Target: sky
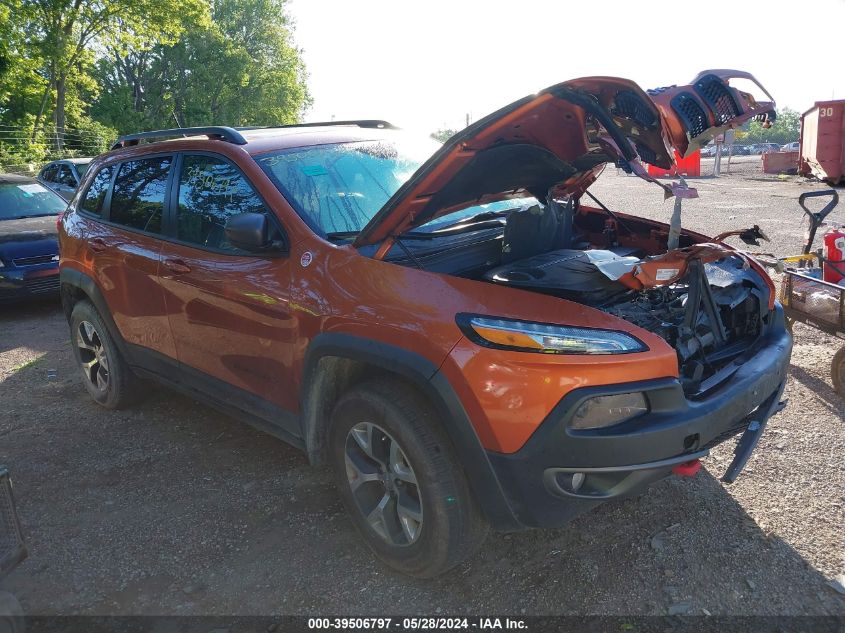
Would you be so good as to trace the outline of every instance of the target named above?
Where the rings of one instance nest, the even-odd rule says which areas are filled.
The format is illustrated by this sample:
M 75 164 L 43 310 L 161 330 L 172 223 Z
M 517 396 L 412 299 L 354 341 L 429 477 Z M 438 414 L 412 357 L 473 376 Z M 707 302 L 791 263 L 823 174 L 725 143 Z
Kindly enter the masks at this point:
M 295 25 L 294 39 L 303 52 L 313 104 L 304 120 L 383 119 L 400 126 L 428 133 L 441 128 L 460 129 L 468 114 L 473 121 L 515 100 L 561 81 L 584 76 L 605 75 L 626 77 L 647 88 L 690 82 L 698 71 L 711 68 L 733 68 L 752 72 L 779 104 L 804 112 L 817 100 L 845 99 L 844 43 L 845 0 L 816 0 L 801 2 L 650 0 L 508 0 L 448 0 L 290 0 L 288 8 Z

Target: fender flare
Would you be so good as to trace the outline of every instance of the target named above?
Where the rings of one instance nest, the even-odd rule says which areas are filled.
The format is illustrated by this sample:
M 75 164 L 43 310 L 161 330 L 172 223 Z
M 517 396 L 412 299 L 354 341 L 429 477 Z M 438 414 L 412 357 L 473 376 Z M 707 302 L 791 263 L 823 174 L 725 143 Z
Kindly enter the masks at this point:
M 512 531 L 523 529 L 513 512 L 488 457 L 460 400 L 445 375 L 441 373 L 436 365 L 421 355 L 393 345 L 349 334 L 329 332 L 317 335 L 310 343 L 305 355 L 301 393 L 302 433 L 312 461 L 318 448 L 321 421 L 317 419 L 314 402 L 320 391 L 320 360 L 329 357 L 360 362 L 403 377 L 418 389 L 435 407 L 443 426 L 455 449 L 459 463 L 467 474 L 469 484 L 487 519 L 494 528 L 501 531 Z
M 132 355 L 113 319 L 107 303 L 95 281 L 91 276 L 78 270 L 69 268 L 60 268 L 60 275 L 61 301 L 67 319 L 69 322 L 73 306 L 68 303 L 68 297 L 64 290 L 64 286 L 70 286 L 81 290 L 93 304 L 106 326 L 112 339 L 126 359 L 131 359 Z

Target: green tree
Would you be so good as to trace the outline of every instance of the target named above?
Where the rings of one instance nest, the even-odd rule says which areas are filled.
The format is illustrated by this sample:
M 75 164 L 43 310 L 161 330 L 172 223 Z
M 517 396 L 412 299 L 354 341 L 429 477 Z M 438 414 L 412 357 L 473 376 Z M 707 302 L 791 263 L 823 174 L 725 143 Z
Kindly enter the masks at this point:
M 123 132 L 146 128 L 216 124 L 238 125 L 269 125 L 297 122 L 311 101 L 306 88 L 306 74 L 300 51 L 293 43 L 290 23 L 285 10 L 285 0 L 212 0 L 212 22 L 205 28 L 187 32 L 174 44 L 157 46 L 148 50 L 111 50 L 111 54 L 98 64 L 97 76 L 103 88 L 101 99 L 96 102 L 92 110 L 96 117 Z
M 31 161 L 30 157 L 39 158 L 46 152 L 46 147 L 39 142 L 34 142 L 27 131 L 34 118 L 31 114 L 37 107 L 43 84 L 37 72 L 42 62 L 39 52 L 27 48 L 27 35 L 22 17 L 26 10 L 20 0 L 0 0 L 0 163 L 5 166 L 23 164 Z
M 11 67 L 11 52 L 9 44 L 14 32 L 14 26 L 11 18 L 12 12 L 12 7 L 3 2 L 0 6 L 0 87 L 5 87 L 5 78 Z M 9 2 L 8 4 L 19 8 L 19 3 L 13 3 Z
M 430 137 L 442 143 L 443 143 L 452 136 L 457 133 L 457 130 L 451 129 L 441 128 L 430 134 Z
M 39 52 L 44 63 L 39 73 L 46 84 L 34 119 L 34 134 L 40 126 L 52 96 L 54 101 L 52 110 L 58 148 L 62 147 L 67 115 L 69 93 L 96 92 L 97 87 L 88 72 L 94 60 L 94 51 L 98 48 L 112 48 L 120 50 L 129 47 L 142 48 L 150 42 L 173 42 L 188 26 L 206 23 L 208 10 L 206 0 L 26 0 L 21 15 L 30 48 Z
M 785 107 L 777 109 L 777 118 L 771 128 L 764 128 L 760 122 L 752 121 L 741 130 L 741 141 L 746 144 L 766 142 L 784 144 L 798 140 L 799 136 L 801 115 L 796 111 Z

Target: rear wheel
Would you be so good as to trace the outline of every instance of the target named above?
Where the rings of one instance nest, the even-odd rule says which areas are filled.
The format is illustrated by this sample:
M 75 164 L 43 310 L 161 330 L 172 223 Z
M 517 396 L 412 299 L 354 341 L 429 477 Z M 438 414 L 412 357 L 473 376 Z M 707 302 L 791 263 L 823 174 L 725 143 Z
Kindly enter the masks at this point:
M 339 400 L 333 412 L 329 434 L 332 467 L 340 495 L 356 527 L 375 554 L 388 565 L 404 573 L 419 577 L 432 577 L 457 565 L 473 553 L 484 540 L 488 529 L 448 440 L 443 433 L 429 404 L 414 390 L 400 381 L 382 380 L 362 384 L 354 388 Z
M 831 368 L 832 380 L 834 388 L 841 398 L 845 398 L 845 347 L 841 347 L 836 353 L 833 359 Z
M 77 363 L 81 371 L 83 384 L 93 399 L 101 405 L 110 409 L 118 409 L 134 403 L 140 399 L 145 392 L 145 385 L 131 370 L 115 344 L 95 307 L 88 301 L 80 301 L 74 307 L 70 319 L 72 349 Z

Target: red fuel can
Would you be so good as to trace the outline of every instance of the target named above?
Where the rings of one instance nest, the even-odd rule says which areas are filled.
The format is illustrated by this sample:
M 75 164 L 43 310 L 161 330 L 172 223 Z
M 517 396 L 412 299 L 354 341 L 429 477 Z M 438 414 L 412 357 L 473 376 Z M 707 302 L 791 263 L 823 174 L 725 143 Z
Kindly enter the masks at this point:
M 833 228 L 826 233 L 823 238 L 823 253 L 824 259 L 833 263 L 836 267 L 831 266 L 825 261 L 823 267 L 823 280 L 829 282 L 839 284 L 845 277 L 845 243 L 845 229 L 841 228 Z

